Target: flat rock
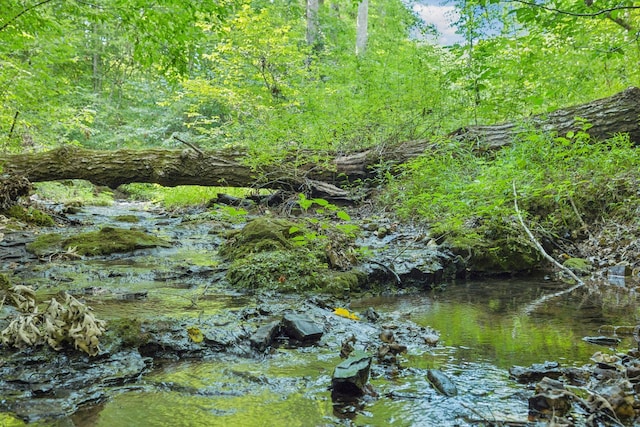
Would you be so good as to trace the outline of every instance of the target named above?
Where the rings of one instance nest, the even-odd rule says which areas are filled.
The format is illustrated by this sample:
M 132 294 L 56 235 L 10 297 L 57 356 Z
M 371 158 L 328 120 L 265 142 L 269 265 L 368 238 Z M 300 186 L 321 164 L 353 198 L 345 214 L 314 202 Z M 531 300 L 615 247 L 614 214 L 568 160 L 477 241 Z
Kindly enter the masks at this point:
M 282 323 L 283 331 L 288 337 L 305 342 L 314 342 L 319 340 L 323 334 L 323 330 L 309 317 L 307 315 L 294 313 L 286 313 L 283 317 Z

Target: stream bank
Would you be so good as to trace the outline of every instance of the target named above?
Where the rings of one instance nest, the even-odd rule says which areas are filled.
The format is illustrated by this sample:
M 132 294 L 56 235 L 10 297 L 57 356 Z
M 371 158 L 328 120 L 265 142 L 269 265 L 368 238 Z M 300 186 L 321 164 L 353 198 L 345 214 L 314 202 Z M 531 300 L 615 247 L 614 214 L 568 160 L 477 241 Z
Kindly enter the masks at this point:
M 12 279 L 33 286 L 44 299 L 65 290 L 93 307 L 96 316 L 108 321 L 112 331 L 102 341 L 102 352 L 94 359 L 70 350 L 57 353 L 42 347 L 35 351 L 2 349 L 6 356 L 3 366 L 3 412 L 17 413 L 22 420 L 51 425 L 70 421 L 75 425 L 125 425 L 129 419 L 147 420 L 150 426 L 185 419 L 188 425 L 226 425 L 301 424 L 301 410 L 313 425 L 341 425 L 352 419 L 374 425 L 422 425 L 426 422 L 477 425 L 478 418 L 527 422 L 527 391 L 508 377 L 508 367 L 540 362 L 542 357 L 563 358 L 569 364 L 585 363 L 595 349 L 579 341 L 583 335 L 593 335 L 602 325 L 622 325 L 635 322 L 633 301 L 621 311 L 589 294 L 572 293 L 570 306 L 548 311 L 559 303 L 552 301 L 532 317 L 518 312 L 529 302 L 564 287 L 547 280 L 450 284 L 444 292 L 430 288 L 448 283 L 414 266 L 433 265 L 440 253 L 429 239 L 415 249 L 416 231 L 383 234 L 379 225 L 370 232 L 372 251 L 379 250 L 371 269 L 381 277 L 374 285 L 348 300 L 341 296 L 286 295 L 269 290 L 237 290 L 224 283 L 225 266 L 217 251 L 224 240 L 222 231 L 242 229 L 244 223 L 197 213 L 175 216 L 140 203 L 120 203 L 111 207 L 88 207 L 71 217 L 84 225 L 59 231 L 70 234 L 121 225 L 123 214 L 137 217 L 135 226 L 174 243 L 170 247 L 144 248 L 122 254 L 80 258 L 60 256 L 43 262 L 25 252 L 23 258 L 17 258 L 25 244 L 35 237 L 27 233 L 7 234 L 2 257 L 3 269 L 13 271 Z M 390 329 L 407 349 L 395 365 L 373 364 L 370 381 L 376 393 L 355 405 L 334 405 L 327 390 L 344 341 L 355 335 L 354 347 L 374 353 L 381 347 L 380 332 Z M 259 329 L 281 321 L 287 312 L 304 313 L 323 331 L 323 337 L 312 345 L 303 345 L 278 329 L 256 346 L 255 334 Z M 459 395 L 455 398 L 442 397 L 427 383 L 427 370 L 439 367 L 458 383 Z M 334 314 L 341 306 L 362 317 L 357 321 Z M 585 300 L 602 309 L 584 317 Z M 486 338 L 476 341 L 454 333 L 455 329 Z M 541 327 L 557 316 L 561 321 L 551 328 Z M 393 260 L 400 283 L 387 269 Z M 370 307 L 380 318 L 364 316 Z M 450 295 L 458 302 L 443 308 Z M 608 298 L 625 298 L 623 291 Z M 408 286 L 411 276 L 419 286 Z M 3 311 L 3 322 L 11 313 Z M 433 340 L 437 330 L 443 337 Z M 633 346 L 628 339 L 620 345 Z

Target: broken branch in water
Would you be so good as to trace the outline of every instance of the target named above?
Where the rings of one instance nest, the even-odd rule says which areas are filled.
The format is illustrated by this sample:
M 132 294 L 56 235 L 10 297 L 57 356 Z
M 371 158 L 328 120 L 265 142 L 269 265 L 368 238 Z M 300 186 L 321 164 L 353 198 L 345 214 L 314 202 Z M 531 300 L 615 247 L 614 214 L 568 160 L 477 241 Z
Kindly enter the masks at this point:
M 513 182 L 514 206 L 518 220 L 536 249 L 542 254 L 544 258 L 569 275 L 573 279 L 575 280 L 576 284 L 570 288 L 548 295 L 546 295 L 534 301 L 526 306 L 524 310 L 524 314 L 529 314 L 547 300 L 569 293 L 578 288 L 584 285 L 584 282 L 579 278 L 568 268 L 562 265 L 547 253 L 524 222 L 523 218 L 518 206 L 517 199 L 517 192 L 515 182 Z
M 542 256 L 564 272 L 568 274 L 571 278 L 575 280 L 576 284 L 580 285 L 584 284 L 582 280 L 578 277 L 568 268 L 561 264 L 548 254 L 537 240 L 533 234 L 530 230 L 526 225 L 524 221 L 521 213 L 518 206 L 517 197 L 517 192 L 515 182 L 513 182 L 514 206 L 518 220 L 536 249 L 540 252 Z

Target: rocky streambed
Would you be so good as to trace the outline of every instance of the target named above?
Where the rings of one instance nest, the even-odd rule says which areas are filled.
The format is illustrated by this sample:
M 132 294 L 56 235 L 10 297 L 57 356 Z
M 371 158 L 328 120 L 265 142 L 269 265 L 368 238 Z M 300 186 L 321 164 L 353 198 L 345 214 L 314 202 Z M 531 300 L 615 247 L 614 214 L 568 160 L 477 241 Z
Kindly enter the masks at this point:
M 521 311 L 530 302 L 564 287 L 544 280 L 450 284 L 445 291 L 438 291 L 456 275 L 456 258 L 440 248 L 420 230 L 402 227 L 385 220 L 360 222 L 364 232 L 357 245 L 368 249 L 355 278 L 335 276 L 329 294 L 305 290 L 283 294 L 275 288 L 292 282 L 290 272 L 270 271 L 274 287 L 255 288 L 231 286 L 227 272 L 232 261 L 220 255 L 220 246 L 230 239 L 243 240 L 240 232 L 248 219 L 208 212 L 172 215 L 144 204 L 120 203 L 110 207 L 88 207 L 69 217 L 79 225 L 50 229 L 66 237 L 110 228 L 135 229 L 170 242 L 104 256 L 80 254 L 81 244 L 35 255 L 25 249 L 38 236 L 32 232 L 7 233 L 0 245 L 0 263 L 12 282 L 34 287 L 40 302 L 66 292 L 93 309 L 95 316 L 108 322 L 96 356 L 85 355 L 69 345 L 57 352 L 46 346 L 18 348 L 3 347 L 0 368 L 0 420 L 9 425 L 31 422 L 47 425 L 229 425 L 342 425 L 352 423 L 374 425 L 476 425 L 489 422 L 517 425 L 528 422 L 530 389 L 509 376 L 509 367 L 559 359 L 570 366 L 586 363 L 597 348 L 580 339 L 604 326 L 635 323 L 635 304 L 612 306 L 579 290 L 562 301 L 571 305 L 558 307 L 553 300 L 532 314 Z M 353 400 L 332 397 L 334 370 L 350 356 L 364 354 L 371 358 L 367 384 Z M 455 385 L 457 394 L 444 393 L 431 383 L 438 372 Z M 313 230 L 301 231 L 304 249 L 319 242 L 326 251 L 328 242 L 314 237 Z M 330 250 L 337 262 L 349 259 L 349 246 L 334 245 Z M 6 304 L 0 314 L 0 328 L 4 329 L 16 311 Z M 634 346 L 632 338 L 625 335 L 619 346 Z M 282 236 L 281 232 L 268 235 L 276 243 Z M 585 301 L 593 302 L 594 311 L 585 310 Z M 237 271 L 252 272 L 245 263 Z M 299 281 L 296 286 L 305 286 L 312 281 Z M 278 223 L 269 223 L 272 232 Z

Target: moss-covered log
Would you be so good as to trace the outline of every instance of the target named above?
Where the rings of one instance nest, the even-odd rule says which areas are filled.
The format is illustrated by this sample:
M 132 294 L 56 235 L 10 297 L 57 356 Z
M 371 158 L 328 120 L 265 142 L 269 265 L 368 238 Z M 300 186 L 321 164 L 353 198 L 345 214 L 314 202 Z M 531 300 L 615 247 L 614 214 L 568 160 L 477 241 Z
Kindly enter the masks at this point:
M 203 151 L 193 148 L 182 150 L 157 149 L 137 150 L 127 149 L 112 151 L 89 150 L 73 146 L 66 146 L 46 152 L 31 154 L 5 155 L 0 161 L 5 173 L 26 178 L 32 182 L 68 179 L 82 179 L 114 188 L 122 184 L 136 182 L 156 183 L 166 186 L 189 185 L 220 186 L 279 188 L 331 197 L 347 197 L 347 192 L 341 189 L 343 184 L 373 177 L 380 164 L 390 166 L 403 163 L 428 151 L 433 146 L 429 141 L 420 140 L 338 156 L 320 164 L 312 162 L 300 165 L 300 158 L 317 158 L 316 153 L 297 152 L 295 157 L 254 170 L 245 163 L 251 154 L 241 149 L 223 149 L 215 151 Z M 453 132 L 452 137 L 466 141 L 473 141 L 481 151 L 495 149 L 510 143 L 521 133 L 535 128 L 560 134 L 582 130 L 582 119 L 592 125 L 588 132 L 597 139 L 606 139 L 618 133 L 628 133 L 634 143 L 640 144 L 640 88 L 631 88 L 610 97 L 543 115 L 526 118 L 516 122 L 489 126 L 472 126 Z

